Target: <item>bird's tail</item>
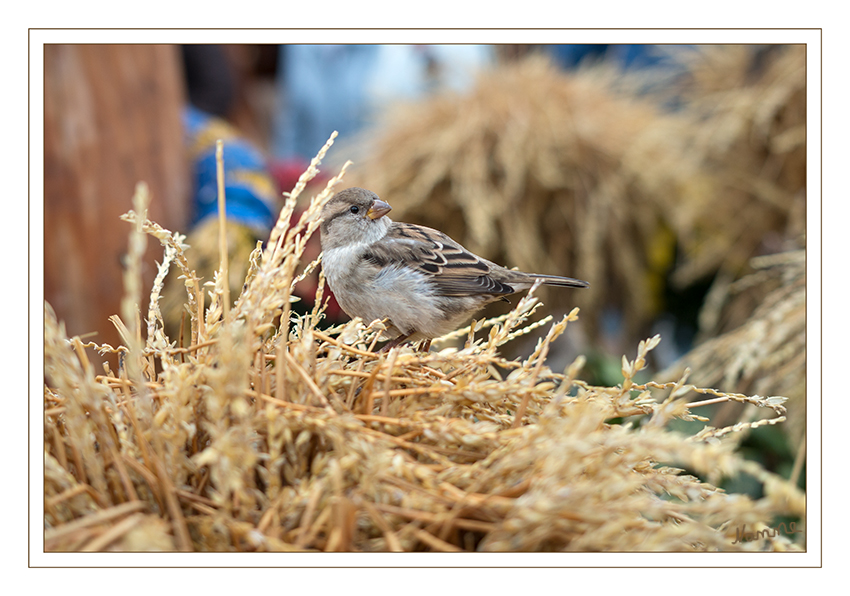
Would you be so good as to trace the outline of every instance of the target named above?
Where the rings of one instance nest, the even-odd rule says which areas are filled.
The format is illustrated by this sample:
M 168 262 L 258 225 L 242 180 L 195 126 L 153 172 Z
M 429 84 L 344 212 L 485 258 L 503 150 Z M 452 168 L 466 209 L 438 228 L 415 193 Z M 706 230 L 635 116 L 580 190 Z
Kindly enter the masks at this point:
M 584 288 L 589 287 L 589 283 L 585 281 L 573 278 L 538 274 L 530 274 L 530 277 L 542 280 L 542 284 L 554 286 L 565 287 Z

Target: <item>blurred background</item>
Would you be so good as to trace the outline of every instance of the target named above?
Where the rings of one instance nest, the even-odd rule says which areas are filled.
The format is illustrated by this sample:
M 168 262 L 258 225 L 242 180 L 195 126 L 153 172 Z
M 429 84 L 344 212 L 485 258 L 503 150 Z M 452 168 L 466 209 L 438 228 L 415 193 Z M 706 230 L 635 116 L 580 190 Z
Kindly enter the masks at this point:
M 620 381 L 620 356 L 634 357 L 638 341 L 660 332 L 663 343 L 653 352 L 652 379 L 675 380 L 690 366 L 690 382 L 727 391 L 790 397 L 788 424 L 760 429 L 753 453 L 775 470 L 800 466 L 805 426 L 806 46 L 498 45 L 47 45 L 45 49 L 45 296 L 71 334 L 114 346 L 121 341 L 107 319 L 120 311 L 122 262 L 130 226 L 117 218 L 129 209 L 135 183 L 144 179 L 152 190 L 151 220 L 188 235 L 190 265 L 207 282 L 218 265 L 214 143 L 224 138 L 232 296 L 238 296 L 255 240 L 264 240 L 277 215 L 282 197 L 335 129 L 341 133 L 322 170 L 332 176 L 346 159 L 355 162 L 342 186 L 369 187 L 393 206 L 393 218 L 438 227 L 478 254 L 510 267 L 589 280 L 589 290 L 540 289 L 547 312 L 558 316 L 579 305 L 580 319 L 552 349 L 550 367 L 561 371 L 580 353 L 588 356 L 584 379 L 609 386 Z M 179 326 L 186 291 L 173 279 L 166 288 L 165 309 L 173 333 Z M 755 413 L 726 404 L 714 424 L 733 423 Z M 146 282 L 150 288 L 162 248 L 150 241 Z M 316 278 L 301 283 L 302 308 L 310 308 Z M 530 334 L 509 356 L 532 350 L 538 335 Z M 347 319 L 331 302 L 328 323 Z M 485 313 L 496 316 L 511 307 L 499 303 Z M 318 238 L 307 257 L 319 254 Z

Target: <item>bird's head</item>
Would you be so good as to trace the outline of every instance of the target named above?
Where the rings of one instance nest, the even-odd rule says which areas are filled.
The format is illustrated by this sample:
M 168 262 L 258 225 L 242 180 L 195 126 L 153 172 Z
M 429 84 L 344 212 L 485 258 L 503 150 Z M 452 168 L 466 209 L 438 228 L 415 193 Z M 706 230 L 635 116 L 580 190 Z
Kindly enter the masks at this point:
M 356 242 L 373 243 L 384 236 L 392 222 L 386 215 L 391 209 L 390 205 L 381 199 L 373 192 L 362 188 L 352 187 L 338 192 L 324 207 L 322 211 L 321 237 L 324 250 Z

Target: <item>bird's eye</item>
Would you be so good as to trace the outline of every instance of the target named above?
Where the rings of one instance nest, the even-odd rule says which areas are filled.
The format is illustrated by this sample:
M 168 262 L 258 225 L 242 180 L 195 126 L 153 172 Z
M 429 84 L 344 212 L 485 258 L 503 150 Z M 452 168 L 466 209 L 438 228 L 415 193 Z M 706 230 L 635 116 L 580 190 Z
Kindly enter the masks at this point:
M 352 214 L 357 214 L 359 211 L 360 210 L 358 206 L 356 205 L 352 205 L 349 210 Z

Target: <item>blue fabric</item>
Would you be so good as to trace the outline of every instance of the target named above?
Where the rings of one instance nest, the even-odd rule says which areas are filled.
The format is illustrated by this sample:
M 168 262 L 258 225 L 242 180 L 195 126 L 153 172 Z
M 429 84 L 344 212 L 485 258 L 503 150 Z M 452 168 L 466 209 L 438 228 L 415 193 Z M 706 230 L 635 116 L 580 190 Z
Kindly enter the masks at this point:
M 585 60 L 590 59 L 603 59 L 614 63 L 624 69 L 659 68 L 671 69 L 682 68 L 673 63 L 660 46 L 652 44 L 562 44 L 546 46 L 547 50 L 563 68 L 570 69 L 575 68 Z M 665 50 L 686 48 L 690 46 L 665 46 Z
M 363 126 L 365 115 L 361 108 L 364 102 L 364 82 L 378 52 L 378 46 L 370 45 L 282 45 L 279 63 L 281 69 L 278 116 L 272 153 L 277 157 L 287 159 L 299 158 L 309 160 L 319 151 L 335 129 L 342 138 L 348 138 Z
M 193 196 L 193 225 L 210 216 L 218 214 L 218 198 L 215 147 L 216 138 L 223 140 L 223 157 L 225 173 L 225 184 L 226 212 L 228 220 L 250 227 L 259 235 L 265 235 L 275 223 L 276 216 L 274 207 L 277 201 L 277 189 L 268 169 L 264 155 L 248 141 L 239 137 L 237 132 L 225 122 L 190 106 L 184 110 L 183 119 L 187 143 L 192 161 Z

